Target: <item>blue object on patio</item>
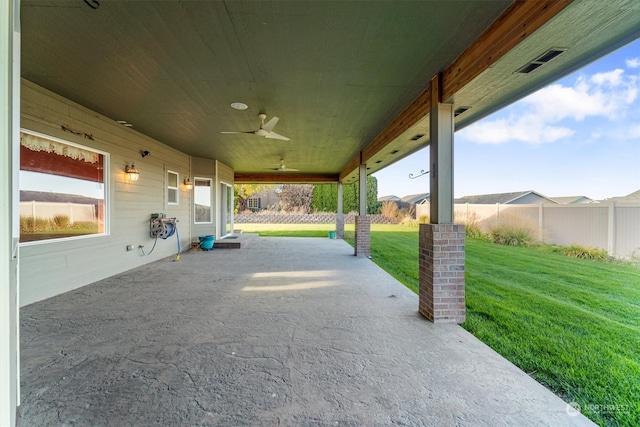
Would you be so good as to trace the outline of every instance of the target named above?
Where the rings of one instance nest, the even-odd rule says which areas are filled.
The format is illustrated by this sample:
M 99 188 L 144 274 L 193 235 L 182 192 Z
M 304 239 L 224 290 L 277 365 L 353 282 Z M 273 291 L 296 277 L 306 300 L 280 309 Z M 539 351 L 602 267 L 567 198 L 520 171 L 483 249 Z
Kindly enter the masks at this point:
M 200 245 L 202 249 L 207 250 L 209 250 L 213 249 L 214 244 L 215 240 L 215 236 L 211 235 L 206 235 L 208 236 L 199 236 Z
M 328 235 L 330 239 L 335 239 L 336 237 L 336 231 L 330 231 L 329 230 Z

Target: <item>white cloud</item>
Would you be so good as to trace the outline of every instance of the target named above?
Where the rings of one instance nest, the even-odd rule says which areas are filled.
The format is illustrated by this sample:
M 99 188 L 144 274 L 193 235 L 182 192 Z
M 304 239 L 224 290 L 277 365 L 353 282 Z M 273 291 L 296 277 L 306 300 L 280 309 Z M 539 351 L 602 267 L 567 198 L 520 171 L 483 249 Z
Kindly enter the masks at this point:
M 482 144 L 500 144 L 512 141 L 519 141 L 534 144 L 550 143 L 573 135 L 575 131 L 566 127 L 556 126 L 546 124 L 537 119 L 535 115 L 523 115 L 521 118 L 513 120 L 511 118 L 480 122 L 461 131 L 461 135 L 474 142 Z
M 576 134 L 570 121 L 581 122 L 588 118 L 601 117 L 614 121 L 624 118 L 635 108 L 629 108 L 638 98 L 640 90 L 640 82 L 637 75 L 626 75 L 622 69 L 617 69 L 607 72 L 597 73 L 591 76 L 579 76 L 572 87 L 559 84 L 553 84 L 538 91 L 511 107 L 509 115 L 505 118 L 481 121 L 463 130 L 460 135 L 471 141 L 482 144 L 500 144 L 512 141 L 518 141 L 534 144 L 551 143 Z
M 621 69 L 617 69 L 612 71 L 594 74 L 590 79 L 590 80 L 597 85 L 605 85 L 607 84 L 613 86 L 618 86 L 622 81 L 622 75 L 625 71 Z
M 629 68 L 640 68 L 640 57 L 636 57 L 636 58 L 627 59 L 625 62 L 626 66 Z

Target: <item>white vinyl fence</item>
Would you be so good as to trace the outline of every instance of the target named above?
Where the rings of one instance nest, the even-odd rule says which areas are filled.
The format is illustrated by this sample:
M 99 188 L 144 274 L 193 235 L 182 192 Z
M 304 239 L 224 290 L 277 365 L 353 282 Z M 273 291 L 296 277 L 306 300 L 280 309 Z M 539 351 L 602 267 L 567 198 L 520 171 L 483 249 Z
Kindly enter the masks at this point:
M 70 223 L 81 222 L 93 222 L 97 221 L 96 207 L 92 204 L 84 204 L 56 202 L 25 201 L 20 203 L 20 216 L 39 218 L 52 219 L 58 215 L 66 215 L 69 219 Z
M 491 226 L 496 224 L 502 218 L 515 216 L 529 218 L 537 227 L 540 242 L 562 245 L 578 244 L 584 246 L 591 246 L 607 250 L 610 256 L 618 258 L 627 258 L 640 255 L 640 203 L 604 202 L 606 203 L 565 205 L 551 204 L 526 204 L 518 205 L 500 204 L 490 205 L 458 204 L 454 206 L 456 221 L 463 222 L 472 218 L 485 231 Z M 429 204 L 417 206 L 417 217 L 429 215 Z

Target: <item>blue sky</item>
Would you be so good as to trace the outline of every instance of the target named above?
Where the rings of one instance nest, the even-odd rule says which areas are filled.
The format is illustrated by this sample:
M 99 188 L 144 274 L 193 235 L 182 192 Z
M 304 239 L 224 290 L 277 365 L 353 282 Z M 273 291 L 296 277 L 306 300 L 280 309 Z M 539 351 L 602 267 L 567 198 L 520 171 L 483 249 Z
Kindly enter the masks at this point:
M 596 199 L 626 195 L 640 189 L 640 39 L 626 46 L 490 116 L 456 133 L 454 138 L 455 150 L 455 167 L 454 192 L 456 197 L 468 195 L 533 190 L 549 197 L 583 195 Z M 416 153 L 374 174 L 378 180 L 378 196 L 395 195 L 400 197 L 429 191 L 428 175 L 415 179 L 409 179 L 409 173 L 416 175 L 422 170 L 429 170 L 429 148 Z

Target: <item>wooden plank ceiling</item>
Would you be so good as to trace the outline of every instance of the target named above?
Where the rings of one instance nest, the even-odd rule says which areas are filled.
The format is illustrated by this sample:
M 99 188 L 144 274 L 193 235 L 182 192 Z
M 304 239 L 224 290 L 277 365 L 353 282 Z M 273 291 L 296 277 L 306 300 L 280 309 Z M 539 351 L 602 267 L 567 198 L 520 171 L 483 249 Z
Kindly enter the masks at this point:
M 22 0 L 22 77 L 117 121 L 123 119 L 139 131 L 190 155 L 220 160 L 234 169 L 238 181 L 275 182 L 300 182 L 355 181 L 360 160 L 366 162 L 370 174 L 428 145 L 428 113 L 433 101 L 428 85 L 433 76 L 441 75 L 441 100 L 469 108 L 455 118 L 457 129 L 467 125 L 640 35 L 640 2 L 633 0 L 530 0 L 358 2 L 294 1 L 102 1 L 98 4 L 79 0 Z M 247 132 L 259 129 L 259 113 L 281 117 L 274 130 L 290 140 L 271 139 L 248 133 L 222 134 L 226 131 Z M 564 53 L 527 75 L 515 71 L 554 47 Z M 230 108 L 233 101 L 247 104 L 246 111 Z M 277 171 L 282 158 L 293 171 Z

